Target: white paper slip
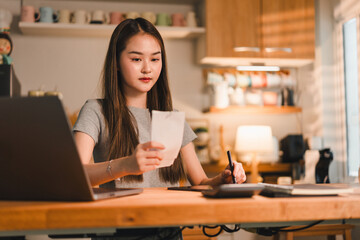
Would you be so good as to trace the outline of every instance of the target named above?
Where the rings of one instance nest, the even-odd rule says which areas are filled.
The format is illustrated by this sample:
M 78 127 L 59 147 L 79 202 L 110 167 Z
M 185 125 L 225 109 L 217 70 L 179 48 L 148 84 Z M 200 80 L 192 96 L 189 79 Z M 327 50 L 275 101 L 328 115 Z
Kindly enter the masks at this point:
M 171 166 L 178 155 L 182 143 L 184 126 L 185 116 L 184 112 L 154 111 L 153 109 L 152 115 L 151 140 L 158 142 L 164 145 L 165 149 L 161 151 L 163 151 L 164 157 L 160 164 L 157 168 Z

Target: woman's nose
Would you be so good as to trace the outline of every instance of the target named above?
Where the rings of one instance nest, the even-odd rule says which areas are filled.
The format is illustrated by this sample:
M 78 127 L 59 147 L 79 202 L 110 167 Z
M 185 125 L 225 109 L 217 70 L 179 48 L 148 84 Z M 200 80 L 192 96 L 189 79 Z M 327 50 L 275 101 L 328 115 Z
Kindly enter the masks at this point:
M 143 61 L 143 65 L 141 71 L 143 73 L 150 73 L 151 72 L 151 68 L 149 62 L 147 61 Z

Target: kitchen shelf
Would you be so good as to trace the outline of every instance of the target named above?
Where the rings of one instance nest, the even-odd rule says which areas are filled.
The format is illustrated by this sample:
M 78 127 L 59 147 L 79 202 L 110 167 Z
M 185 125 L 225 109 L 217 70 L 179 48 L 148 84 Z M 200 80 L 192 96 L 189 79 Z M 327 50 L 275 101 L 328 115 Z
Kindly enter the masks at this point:
M 204 0 L 131 0 L 131 2 L 134 3 L 149 3 L 154 4 L 152 3 L 169 4 L 197 4 Z M 111 2 L 124 2 L 128 3 L 130 0 L 104 0 L 102 1 Z M 87 2 L 91 2 L 100 1 L 98 0 L 76 0 L 79 1 Z M 59 0 L 57 1 L 70 2 L 74 0 L 72 0 Z M 52 0 L 48 0 L 46 1 L 50 1 Z
M 221 108 L 211 107 L 207 113 L 216 113 L 235 114 L 289 114 L 298 113 L 302 112 L 302 108 L 298 107 L 290 106 L 230 106 L 226 108 Z
M 53 36 L 83 37 L 103 37 L 110 38 L 113 31 L 117 25 L 113 25 L 85 24 L 75 24 L 53 23 L 37 23 L 19 22 L 19 27 L 22 33 L 26 35 Z M 197 38 L 205 34 L 205 28 L 201 27 L 175 27 L 157 26 L 158 30 L 164 39 L 188 39 Z

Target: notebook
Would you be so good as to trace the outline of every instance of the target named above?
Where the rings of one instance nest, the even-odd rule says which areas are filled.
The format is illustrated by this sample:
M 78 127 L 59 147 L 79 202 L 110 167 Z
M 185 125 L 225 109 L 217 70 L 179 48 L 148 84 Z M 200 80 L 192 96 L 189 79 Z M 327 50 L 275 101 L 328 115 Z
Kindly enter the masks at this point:
M 0 102 L 0 200 L 32 200 L 55 201 L 90 201 L 107 198 L 131 195 L 142 192 L 141 188 L 125 189 L 93 189 L 79 157 L 67 117 L 61 102 L 58 97 L 37 97 L 7 98 L 1 97 Z
M 272 197 L 285 197 L 308 196 L 334 196 L 345 193 L 351 193 L 355 190 L 346 184 L 306 184 L 284 185 L 272 184 L 262 183 L 264 189 L 261 193 L 261 195 Z

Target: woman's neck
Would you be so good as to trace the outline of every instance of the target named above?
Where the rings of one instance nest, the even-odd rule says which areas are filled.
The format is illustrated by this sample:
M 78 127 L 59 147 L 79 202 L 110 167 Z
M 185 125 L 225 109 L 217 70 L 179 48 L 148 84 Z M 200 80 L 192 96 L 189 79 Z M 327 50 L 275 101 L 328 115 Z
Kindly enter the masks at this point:
M 144 96 L 138 97 L 140 96 L 135 97 L 131 97 L 127 96 L 126 98 L 126 102 L 127 106 L 130 106 L 140 108 L 146 109 L 147 108 L 146 99 L 147 95 L 145 94 Z

